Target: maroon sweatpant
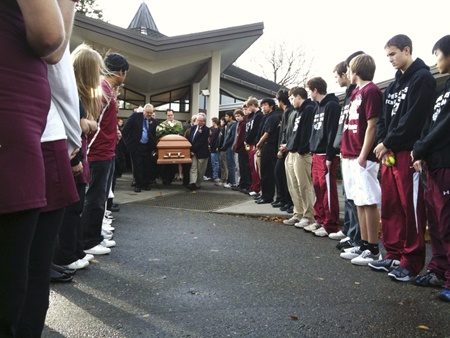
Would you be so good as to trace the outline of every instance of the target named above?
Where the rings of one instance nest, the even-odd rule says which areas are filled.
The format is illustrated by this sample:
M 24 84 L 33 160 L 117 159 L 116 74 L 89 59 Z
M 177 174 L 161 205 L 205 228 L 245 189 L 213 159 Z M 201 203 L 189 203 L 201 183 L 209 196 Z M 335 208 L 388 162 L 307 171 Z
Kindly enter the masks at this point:
M 427 191 L 425 194 L 425 199 L 427 208 L 428 226 L 431 241 L 432 257 L 426 269 L 433 272 L 440 278 L 446 280 L 445 288 L 450 289 L 450 168 L 440 168 L 428 173 L 427 178 Z
M 256 192 L 260 192 L 261 188 L 260 183 L 260 178 L 256 164 L 256 147 L 253 145 L 251 145 L 248 154 L 250 170 L 251 175 L 252 183 L 250 190 Z
M 315 195 L 314 209 L 316 222 L 322 224 L 325 229 L 328 233 L 333 233 L 339 231 L 338 225 L 339 223 L 339 204 L 336 177 L 336 172 L 339 161 L 339 157 L 336 156 L 332 162 L 329 173 L 326 166 L 326 155 L 313 154 L 312 159 L 312 178 Z
M 382 225 L 382 238 L 383 244 L 387 252 L 386 258 L 399 260 L 401 266 L 405 267 L 412 275 L 416 275 L 421 271 L 424 266 L 425 260 L 425 242 L 424 237 L 426 222 L 426 218 L 422 187 L 419 181 L 419 173 L 413 169 L 411 157 L 409 151 L 402 151 L 395 154 L 396 160 L 396 165 L 391 167 L 382 166 L 382 177 L 381 181 L 382 195 L 381 217 Z

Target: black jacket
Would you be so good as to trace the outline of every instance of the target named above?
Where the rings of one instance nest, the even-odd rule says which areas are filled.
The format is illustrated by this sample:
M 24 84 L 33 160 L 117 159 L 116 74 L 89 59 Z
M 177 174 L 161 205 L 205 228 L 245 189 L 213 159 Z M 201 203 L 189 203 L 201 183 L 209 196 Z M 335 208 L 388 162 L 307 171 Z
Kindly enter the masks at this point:
M 190 132 L 189 136 L 189 140 L 191 144 L 191 152 L 193 152 L 198 159 L 202 159 L 210 157 L 209 144 L 209 137 L 210 133 L 209 128 L 204 125 L 200 128 L 197 126 L 192 126 Z
M 322 154 L 326 154 L 328 160 L 332 161 L 338 153 L 336 149 L 333 146 L 337 131 L 341 109 L 339 102 L 339 100 L 336 95 L 331 93 L 326 95 L 319 104 L 315 107 L 313 125 L 310 140 L 310 149 L 311 153 Z
M 133 113 L 127 120 L 124 127 L 122 131 L 122 136 L 126 145 L 127 150 L 131 153 L 135 151 L 139 144 L 142 136 L 143 126 L 143 122 L 144 118 L 143 113 Z M 157 149 L 156 128 L 159 122 L 152 118 L 149 118 L 148 138 L 149 142 L 148 144 L 149 148 L 153 150 Z
M 377 121 L 377 143 L 383 143 L 385 147 L 395 152 L 402 151 L 411 151 L 415 142 L 420 138 L 422 129 L 427 119 L 431 114 L 434 102 L 436 87 L 436 82 L 434 78 L 431 74 L 428 67 L 421 59 L 417 58 L 408 68 L 403 74 L 399 69 L 396 73 L 395 79 L 386 89 L 383 96 L 383 110 Z
M 310 152 L 310 148 L 309 144 L 311 133 L 314 115 L 314 110 L 317 104 L 309 99 L 306 99 L 299 108 L 296 109 L 291 113 L 295 115 L 294 124 L 291 135 L 286 144 L 286 150 L 290 152 L 297 152 L 302 155 L 306 154 Z
M 428 119 L 425 128 L 423 129 L 422 138 L 414 144 L 413 155 L 415 160 L 425 160 L 428 165 L 428 170 L 433 170 L 439 168 L 450 168 L 450 79 L 448 79 L 442 91 L 435 101 L 434 112 Z
M 245 140 L 246 144 L 250 145 L 254 145 L 258 142 L 257 137 L 263 115 L 263 113 L 262 112 L 258 110 L 257 112 L 249 114 L 247 117 L 246 130 L 246 136 Z

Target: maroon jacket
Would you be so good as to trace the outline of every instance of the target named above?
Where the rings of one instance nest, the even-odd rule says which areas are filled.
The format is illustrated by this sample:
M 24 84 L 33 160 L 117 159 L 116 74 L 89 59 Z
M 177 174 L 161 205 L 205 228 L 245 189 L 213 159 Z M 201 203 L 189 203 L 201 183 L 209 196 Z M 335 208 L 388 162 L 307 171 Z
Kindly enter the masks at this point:
M 236 153 L 241 154 L 246 152 L 244 141 L 245 141 L 246 133 L 246 124 L 247 120 L 245 116 L 242 121 L 238 124 L 236 131 L 236 136 L 234 144 L 232 150 Z

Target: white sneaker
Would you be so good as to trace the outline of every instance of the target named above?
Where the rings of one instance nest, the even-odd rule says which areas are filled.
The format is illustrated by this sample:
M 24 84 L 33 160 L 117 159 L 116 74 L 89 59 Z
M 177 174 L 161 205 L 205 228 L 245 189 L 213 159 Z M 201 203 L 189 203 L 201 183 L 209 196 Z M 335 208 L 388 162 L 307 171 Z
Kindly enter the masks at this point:
M 107 219 L 113 221 L 115 220 L 114 216 L 111 214 L 105 214 L 104 217 L 104 219 Z
M 305 226 L 309 226 L 311 223 L 310 219 L 303 217 L 305 218 L 302 218 L 299 222 L 294 225 L 295 227 L 300 228 L 304 228 Z
M 352 259 L 351 262 L 352 264 L 357 265 L 363 266 L 367 265 L 372 262 L 380 259 L 380 254 L 374 255 L 372 254 L 370 250 L 364 250 L 360 255 Z
M 352 248 L 348 248 L 348 252 L 346 248 L 346 250 L 340 254 L 340 257 L 345 259 L 352 260 L 352 259 L 357 257 L 362 254 L 362 250 L 361 252 L 360 247 L 354 247 Z
M 112 220 L 105 217 L 103 219 L 103 224 L 111 225 L 112 224 Z
M 99 255 L 109 254 L 111 251 L 112 250 L 100 244 L 96 246 L 95 246 L 92 248 L 84 251 L 86 254 Z
M 349 238 L 348 236 L 340 240 L 340 243 L 343 243 L 351 240 L 350 237 Z
M 74 270 L 82 269 L 89 265 L 89 261 L 84 260 L 80 259 L 78 259 L 78 260 L 68 265 L 63 266 L 69 269 L 76 269 Z
M 324 237 L 328 236 L 328 232 L 323 228 L 325 227 L 322 227 L 314 231 L 312 231 L 313 234 L 318 237 Z
M 88 262 L 92 260 L 94 257 L 95 256 L 91 254 L 87 254 L 80 260 L 88 261 Z
M 117 243 L 113 240 L 104 239 L 100 244 L 101 245 L 105 247 L 106 248 L 114 247 L 116 244 Z
M 342 231 L 341 229 L 340 231 L 339 231 L 335 233 L 331 233 L 327 236 L 331 239 L 335 240 L 339 240 L 343 239 L 347 237 Z
M 115 228 L 109 225 L 103 224 L 102 225 L 102 230 L 110 231 L 114 231 L 115 229 Z
M 102 235 L 104 239 L 108 239 L 108 240 L 112 239 L 114 234 L 113 233 L 112 231 L 109 231 L 102 229 Z
M 307 226 L 303 227 L 303 231 L 304 230 L 308 232 L 311 232 L 316 230 L 322 227 L 322 224 L 315 222 Z
M 224 188 L 229 188 L 229 189 L 233 186 L 229 183 L 226 183 L 224 184 L 223 185 Z
M 259 194 L 260 193 L 254 192 L 256 191 L 253 191 L 249 192 L 250 197 L 251 196 L 255 196 Z
M 283 220 L 283 224 L 288 225 L 293 225 L 298 224 L 296 223 L 300 221 L 297 216 L 293 216 L 289 219 Z

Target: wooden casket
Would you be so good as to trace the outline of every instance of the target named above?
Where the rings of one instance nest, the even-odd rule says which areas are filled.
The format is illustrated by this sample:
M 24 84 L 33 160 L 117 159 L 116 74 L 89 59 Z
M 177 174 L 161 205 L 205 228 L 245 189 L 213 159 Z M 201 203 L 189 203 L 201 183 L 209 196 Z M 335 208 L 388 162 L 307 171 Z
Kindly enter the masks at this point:
M 184 137 L 176 134 L 172 134 L 161 137 L 157 145 L 158 153 L 158 157 L 157 164 L 174 164 L 193 163 L 190 155 L 191 143 Z

